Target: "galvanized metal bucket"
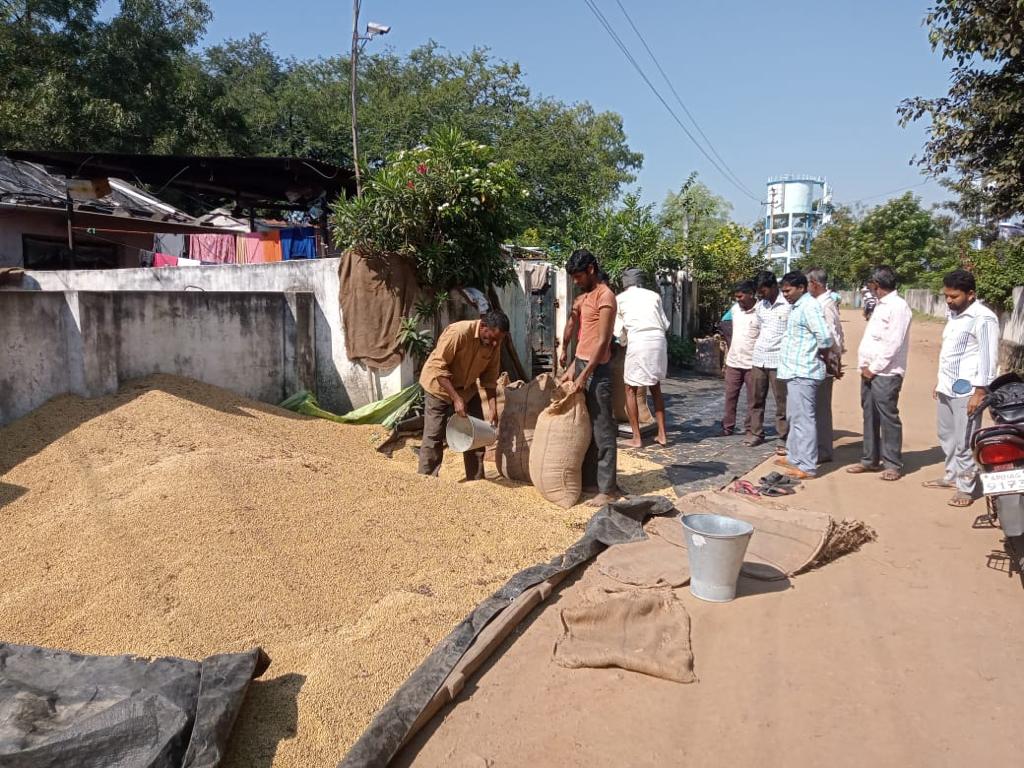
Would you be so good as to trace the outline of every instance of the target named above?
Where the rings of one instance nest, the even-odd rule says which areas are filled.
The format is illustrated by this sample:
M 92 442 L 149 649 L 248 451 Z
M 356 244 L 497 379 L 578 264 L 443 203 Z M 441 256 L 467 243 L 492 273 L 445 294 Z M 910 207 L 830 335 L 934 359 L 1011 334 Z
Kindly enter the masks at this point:
M 728 602 L 735 598 L 737 583 L 746 550 L 754 530 L 753 526 L 747 522 L 726 516 L 714 514 L 692 514 L 683 516 L 681 521 L 685 532 L 691 576 L 690 591 L 697 598 L 713 602 Z
M 465 452 L 489 446 L 495 443 L 497 438 L 495 429 L 487 422 L 471 416 L 462 417 L 454 414 L 449 420 L 446 429 L 446 440 L 450 449 L 455 452 Z

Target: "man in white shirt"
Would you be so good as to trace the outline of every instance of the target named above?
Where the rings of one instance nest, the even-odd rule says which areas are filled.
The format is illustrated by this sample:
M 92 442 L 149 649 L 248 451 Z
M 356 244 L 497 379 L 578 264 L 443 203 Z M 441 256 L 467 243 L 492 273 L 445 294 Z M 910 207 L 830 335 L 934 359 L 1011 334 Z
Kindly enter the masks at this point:
M 748 439 L 753 437 L 751 429 L 752 379 L 751 373 L 753 352 L 759 333 L 759 323 L 755 310 L 756 302 L 754 281 L 746 281 L 735 286 L 734 291 L 735 302 L 731 308 L 732 334 L 725 362 L 725 405 L 722 423 L 722 435 L 727 436 L 733 434 L 736 426 L 736 414 L 740 393 L 745 387 L 748 406 L 745 422 L 745 429 Z
M 862 462 L 847 469 L 852 474 L 881 471 L 881 479 L 888 481 L 898 480 L 902 474 L 902 426 L 898 405 L 899 396 L 906 371 L 909 346 L 909 335 L 912 313 L 906 302 L 896 293 L 897 283 L 895 273 L 890 267 L 881 266 L 874 269 L 867 286 L 877 300 L 858 350 L 858 366 L 861 376 L 861 399 L 864 415 Z
M 787 389 L 785 381 L 777 377 L 781 344 L 792 307 L 782 295 L 775 274 L 770 271 L 763 271 L 757 275 L 756 287 L 759 298 L 755 310 L 759 325 L 759 334 L 752 356 L 752 389 L 754 394 L 751 406 L 751 437 L 745 441 L 745 445 L 754 446 L 764 442 L 764 417 L 769 389 L 773 392 L 776 409 L 776 426 L 779 442 L 776 448 L 776 454 L 785 455 L 785 443 L 788 436 L 788 422 L 786 418 Z
M 669 328 L 669 321 L 664 311 L 660 293 L 643 288 L 644 275 L 640 269 L 630 268 L 623 271 L 621 280 L 625 290 L 617 296 L 617 313 L 613 334 L 625 345 L 624 376 L 626 388 L 626 408 L 634 438 L 627 444 L 631 447 L 642 447 L 637 400 L 638 387 L 648 387 L 652 395 L 658 432 L 656 442 L 663 446 L 667 444 L 665 406 L 660 384 L 667 375 L 668 359 L 666 334 Z
M 822 268 L 812 268 L 806 272 L 808 283 L 808 291 L 819 303 L 832 333 L 833 343 L 826 356 L 826 377 L 819 385 L 816 391 L 816 419 L 818 438 L 818 464 L 832 462 L 834 444 L 832 411 L 832 400 L 834 379 L 842 378 L 842 356 L 845 350 L 845 341 L 838 307 L 834 298 L 835 292 L 828 289 L 827 282 L 827 273 Z
M 966 507 L 973 503 L 977 489 L 977 470 L 971 450 L 971 438 L 980 425 L 983 412 L 981 404 L 997 372 L 999 351 L 999 323 L 996 314 L 976 299 L 976 284 L 974 276 L 965 270 L 955 270 L 944 277 L 944 295 L 949 310 L 940 353 L 936 388 L 938 436 L 945 455 L 945 473 L 943 479 L 924 482 L 925 487 L 956 490 L 948 505 L 956 507 Z

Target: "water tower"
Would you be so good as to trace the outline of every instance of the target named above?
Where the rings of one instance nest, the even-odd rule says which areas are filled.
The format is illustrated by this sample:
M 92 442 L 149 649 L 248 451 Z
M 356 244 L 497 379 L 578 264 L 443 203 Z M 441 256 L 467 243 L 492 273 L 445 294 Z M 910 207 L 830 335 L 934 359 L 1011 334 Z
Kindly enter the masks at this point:
M 773 269 L 780 274 L 790 271 L 792 262 L 808 252 L 811 242 L 821 227 L 831 219 L 831 188 L 823 177 L 799 175 L 782 175 L 769 178 L 767 185 L 765 224 L 765 241 Z

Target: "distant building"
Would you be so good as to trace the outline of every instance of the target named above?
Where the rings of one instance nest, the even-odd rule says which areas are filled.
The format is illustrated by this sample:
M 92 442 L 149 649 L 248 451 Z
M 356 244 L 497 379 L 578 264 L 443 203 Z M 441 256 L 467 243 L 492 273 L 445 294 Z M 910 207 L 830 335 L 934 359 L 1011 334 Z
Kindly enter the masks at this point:
M 780 274 L 790 271 L 793 262 L 809 251 L 811 242 L 822 226 L 830 221 L 832 190 L 823 177 L 796 175 L 782 175 L 769 178 L 767 188 L 764 243 L 767 247 L 773 268 Z

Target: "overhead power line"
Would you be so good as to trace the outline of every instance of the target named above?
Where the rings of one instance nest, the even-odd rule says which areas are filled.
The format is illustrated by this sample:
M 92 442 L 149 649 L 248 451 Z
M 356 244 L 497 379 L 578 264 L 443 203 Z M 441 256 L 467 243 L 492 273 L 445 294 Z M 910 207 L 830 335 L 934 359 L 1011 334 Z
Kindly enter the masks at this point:
M 705 149 L 679 117 L 671 106 L 652 82 L 642 67 L 593 0 L 583 0 L 589 9 L 611 38 L 651 91 L 693 144 L 716 170 L 731 184 L 743 194 L 756 202 L 762 202 L 759 198 L 733 179 Z
M 617 5 L 631 27 L 683 111 L 687 116 L 712 153 L 734 182 L 750 196 L 754 197 L 754 194 L 733 171 L 715 147 L 684 102 L 642 33 L 627 11 L 621 0 L 616 0 Z
M 852 205 L 877 198 L 911 190 L 929 183 L 933 179 L 926 179 L 918 183 L 885 192 L 867 196 L 845 203 L 848 205 Z

